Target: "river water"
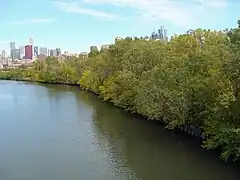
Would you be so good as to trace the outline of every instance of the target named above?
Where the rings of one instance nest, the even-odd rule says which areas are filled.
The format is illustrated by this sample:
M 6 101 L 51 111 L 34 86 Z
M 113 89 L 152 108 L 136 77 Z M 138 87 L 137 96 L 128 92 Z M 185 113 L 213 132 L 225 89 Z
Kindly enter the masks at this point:
M 212 154 L 201 149 L 198 144 L 188 139 L 172 133 L 166 130 L 159 125 L 142 119 L 138 117 L 134 117 L 123 111 L 107 103 L 103 103 L 95 96 L 90 93 L 83 92 L 77 87 L 58 85 L 47 85 L 31 83 L 8 81 L 0 81 L 0 180 L 240 180 L 240 174 L 234 166 L 225 164 L 219 160 Z

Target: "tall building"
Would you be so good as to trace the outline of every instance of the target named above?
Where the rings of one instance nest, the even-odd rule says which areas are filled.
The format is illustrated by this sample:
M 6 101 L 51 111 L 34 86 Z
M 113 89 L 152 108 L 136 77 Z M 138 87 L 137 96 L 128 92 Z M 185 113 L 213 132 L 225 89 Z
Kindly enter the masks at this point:
M 13 49 L 17 48 L 16 47 L 16 46 L 15 42 L 10 42 L 10 50 Z
M 11 56 L 12 60 L 19 59 L 20 59 L 20 49 L 12 49 L 11 52 L 12 58 Z
M 167 29 L 164 29 L 164 36 L 163 36 L 165 41 L 168 41 L 167 33 Z
M 97 46 L 91 46 L 90 48 L 90 52 L 98 51 L 98 50 Z
M 10 56 L 13 60 L 14 56 L 13 58 L 13 53 L 14 51 L 12 50 L 16 49 L 16 45 L 15 42 L 10 42 Z
M 34 56 L 37 57 L 39 55 L 38 48 L 37 46 L 34 46 Z
M 32 59 L 33 57 L 32 45 L 26 45 L 25 48 L 25 59 Z
M 6 51 L 4 50 L 2 50 L 2 59 L 5 60 L 6 56 Z
M 51 49 L 50 52 L 50 56 L 55 57 L 57 57 L 57 50 L 55 49 Z
M 56 48 L 57 56 L 61 56 L 61 49 L 60 48 Z
M 19 45 L 20 55 L 20 59 L 24 59 L 25 53 L 25 48 L 22 44 L 20 47 Z
M 159 30 L 158 28 L 158 30 L 156 33 L 155 30 L 153 31 L 151 35 L 151 39 L 155 40 L 159 40 L 168 41 L 167 33 L 167 29 L 164 29 L 164 27 L 162 25 Z
M 48 49 L 47 52 L 47 56 L 50 56 L 50 49 Z
M 88 57 L 88 53 L 86 52 L 81 52 L 79 56 L 79 57 L 86 58 Z
M 48 49 L 45 47 L 40 47 L 39 50 L 39 54 L 46 56 L 48 56 Z
M 70 54 L 69 53 L 68 51 L 64 51 L 64 55 L 66 56 Z
M 164 29 L 162 25 L 158 31 L 158 39 L 163 40 L 164 38 L 164 33 L 163 35 Z

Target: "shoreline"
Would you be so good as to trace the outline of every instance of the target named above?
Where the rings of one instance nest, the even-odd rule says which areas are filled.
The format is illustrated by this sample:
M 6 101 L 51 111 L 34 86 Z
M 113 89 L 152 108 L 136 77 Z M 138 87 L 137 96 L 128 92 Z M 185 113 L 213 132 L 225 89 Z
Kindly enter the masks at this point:
M 172 133 L 183 137 L 184 138 L 188 139 L 193 142 L 198 144 L 201 149 L 211 154 L 222 162 L 226 164 L 228 164 L 234 167 L 236 166 L 238 167 L 240 166 L 240 162 L 236 161 L 231 161 L 231 159 L 229 159 L 226 161 L 221 160 L 221 158 L 219 158 L 219 154 L 221 153 L 221 149 L 220 148 L 210 149 L 206 149 L 201 147 L 202 144 L 205 139 L 205 138 L 201 136 L 202 131 L 201 130 L 200 128 L 194 127 L 196 129 L 201 132 L 200 133 L 198 136 L 196 134 L 192 133 L 194 131 L 189 131 L 189 126 L 193 126 L 191 125 L 185 125 L 185 127 L 178 128 L 174 129 L 170 129 L 166 128 L 166 124 L 156 119 L 150 119 L 142 115 L 137 113 L 133 113 L 130 111 L 119 106 L 117 106 L 112 103 L 111 102 L 102 100 L 102 99 L 99 94 L 89 90 L 85 90 L 79 85 L 81 84 L 61 83 L 54 83 L 38 81 L 23 79 L 24 80 L 17 79 L 19 80 L 7 79 L 0 79 L 0 81 L 9 81 L 24 82 L 37 83 L 45 85 L 49 84 L 50 85 L 63 85 L 79 87 L 79 89 L 86 92 L 96 96 L 103 102 L 120 109 L 128 113 L 129 117 L 130 116 L 138 117 L 145 121 L 151 121 L 151 123 L 155 123 L 155 124 L 160 126 L 165 129 L 170 133 Z
M 129 115 L 131 115 L 142 118 L 145 120 L 151 121 L 161 125 L 162 126 L 169 131 L 176 133 L 180 133 L 188 136 L 192 138 L 196 138 L 197 139 L 201 142 L 205 140 L 205 137 L 202 136 L 202 132 L 200 128 L 194 127 L 194 126 L 190 124 L 186 124 L 185 126 L 179 128 L 173 129 L 169 129 L 165 127 L 166 124 L 156 119 L 149 119 L 149 118 L 137 113 L 134 113 L 129 110 L 123 108 L 119 106 L 117 106 L 112 103 L 108 101 L 104 101 L 99 94 L 89 90 L 84 90 L 81 86 L 80 84 L 65 83 L 59 82 L 53 83 L 55 82 L 48 82 L 38 81 L 26 79 L 16 79 L 18 80 L 10 79 L 0 79 L 0 80 L 13 81 L 18 81 L 35 83 L 46 84 L 59 85 L 63 85 L 79 87 L 80 90 L 88 92 L 93 94 L 99 98 L 102 102 L 105 102 L 112 105 L 113 106 L 125 111 L 129 113 Z

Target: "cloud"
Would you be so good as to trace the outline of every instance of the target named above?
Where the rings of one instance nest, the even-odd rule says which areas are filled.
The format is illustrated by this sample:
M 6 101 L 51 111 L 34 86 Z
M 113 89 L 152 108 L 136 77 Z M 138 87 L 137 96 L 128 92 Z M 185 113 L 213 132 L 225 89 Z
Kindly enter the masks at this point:
M 98 18 L 109 19 L 115 19 L 119 16 L 118 15 L 111 13 L 109 13 L 92 9 L 83 7 L 78 3 L 76 2 L 69 2 L 59 1 L 55 1 L 54 3 L 56 7 L 57 7 L 65 12 L 69 13 L 73 13 L 82 14 L 93 16 Z
M 99 5 L 103 4 L 107 5 L 111 5 L 123 8 L 131 8 L 135 13 L 138 18 L 139 16 L 141 20 L 144 19 L 148 21 L 155 20 L 163 20 L 161 19 L 167 20 L 175 24 L 186 27 L 195 24 L 196 20 L 200 17 L 204 15 L 211 8 L 223 8 L 227 5 L 225 0 L 83 0 L 81 1 L 87 4 L 95 4 Z
M 18 21 L 10 22 L 7 24 L 14 25 L 28 25 L 35 24 L 46 23 L 50 23 L 55 21 L 55 19 L 51 18 L 34 18 L 32 19 L 26 19 Z
M 131 14 L 127 15 L 125 13 L 125 18 L 135 17 L 141 21 L 144 20 L 145 22 L 154 21 L 166 20 L 180 26 L 184 27 L 188 27 L 196 25 L 200 19 L 205 20 L 209 19 L 205 17 L 208 17 L 213 10 L 223 8 L 227 6 L 226 0 L 77 0 L 70 2 L 60 0 L 55 2 L 57 7 L 66 12 L 85 14 L 101 18 L 113 19 L 122 15 L 118 14 L 119 15 L 104 12 L 93 9 L 88 9 L 84 6 L 91 6 L 97 8 L 95 5 L 109 5 L 117 7 L 122 8 L 124 14 L 124 8 L 127 8 L 132 10 Z

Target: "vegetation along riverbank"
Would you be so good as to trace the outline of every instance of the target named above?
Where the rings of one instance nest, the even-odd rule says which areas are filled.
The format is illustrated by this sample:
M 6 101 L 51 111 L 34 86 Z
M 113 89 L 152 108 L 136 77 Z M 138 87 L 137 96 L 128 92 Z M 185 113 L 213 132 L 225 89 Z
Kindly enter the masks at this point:
M 221 31 L 215 31 L 198 29 L 193 31 L 189 31 L 185 34 L 175 36 L 168 42 L 126 38 L 122 40 L 117 41 L 107 50 L 89 53 L 89 57 L 73 57 L 62 62 L 58 61 L 56 58 L 50 57 L 43 61 L 36 61 L 31 69 L 23 67 L 0 72 L 0 79 L 24 80 L 53 83 L 79 84 L 83 88 L 97 94 L 106 101 L 110 101 L 115 105 L 130 111 L 165 123 L 167 128 L 175 129 L 190 124 L 201 129 L 205 138 L 203 147 L 209 149 L 219 148 L 223 159 L 240 160 L 240 89 L 240 20 L 237 28 Z

